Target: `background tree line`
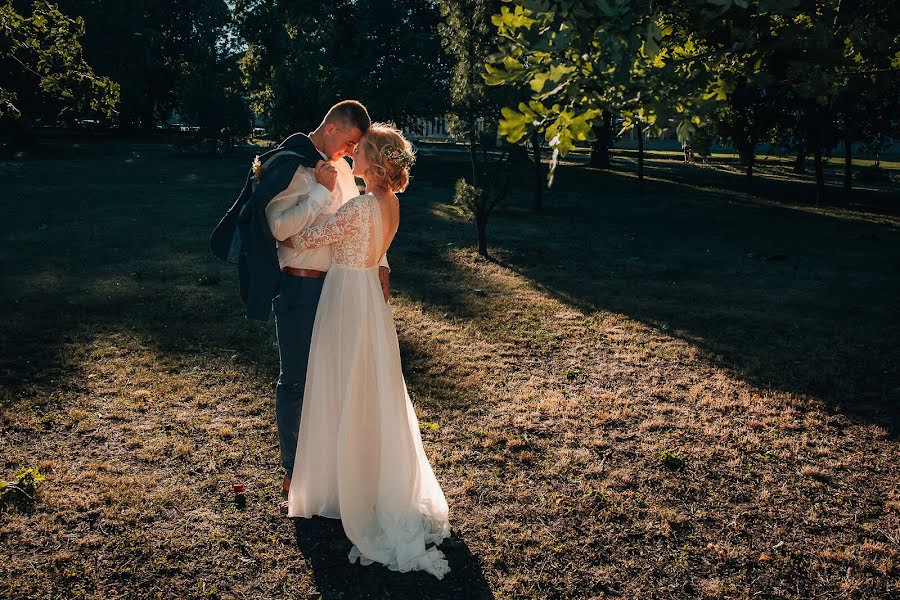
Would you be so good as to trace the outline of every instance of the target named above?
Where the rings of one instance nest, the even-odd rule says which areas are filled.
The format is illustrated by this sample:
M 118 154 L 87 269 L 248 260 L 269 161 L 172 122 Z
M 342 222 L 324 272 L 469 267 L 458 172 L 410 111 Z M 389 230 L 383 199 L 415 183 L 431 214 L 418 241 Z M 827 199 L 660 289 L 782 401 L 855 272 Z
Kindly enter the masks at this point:
M 441 115 L 446 107 L 448 67 L 435 32 L 439 17 L 436 5 L 406 0 L 347 0 L 309 5 L 281 0 L 239 0 L 231 6 L 224 0 L 144 0 L 136 3 L 113 0 L 59 0 L 55 3 L 4 0 L 2 60 L 5 92 L 19 92 L 15 110 L 1 112 L 6 127 L 27 128 L 35 124 L 72 126 L 76 119 L 91 119 L 126 132 L 155 129 L 177 111 L 188 124 L 198 126 L 203 137 L 243 138 L 251 132 L 253 111 L 265 120 L 276 135 L 310 128 L 337 98 L 364 96 L 373 114 L 403 123 L 419 115 Z M 21 22 L 33 18 L 44 21 L 50 6 L 61 22 L 72 23 L 66 43 L 84 58 L 81 75 L 103 78 L 118 89 L 115 95 L 96 89 L 64 89 L 55 103 L 37 101 L 48 96 L 32 71 L 46 58 L 63 56 L 51 31 L 22 32 Z M 21 52 L 8 42 L 21 34 L 29 38 L 23 45 L 43 49 L 43 55 L 22 60 Z M 104 111 L 84 101 L 91 97 L 106 103 Z
M 861 143 L 875 156 L 900 130 L 900 11 L 878 0 L 512 0 L 339 0 L 313 4 L 279 0 L 61 0 L 57 1 L 0 0 L 0 122 L 23 141 L 34 124 L 72 125 L 79 119 L 92 119 L 125 132 L 154 130 L 176 111 L 215 147 L 248 137 L 254 113 L 264 119 L 274 137 L 311 128 L 334 100 L 347 97 L 363 99 L 375 117 L 406 125 L 421 117 L 448 116 L 454 135 L 468 147 L 472 173 L 456 187 L 459 210 L 475 223 L 480 250 L 486 254 L 487 218 L 510 190 L 510 179 L 528 169 L 534 182 L 534 208 L 540 211 L 547 175 L 551 183 L 556 163 L 578 145 L 590 145 L 592 166 L 609 167 L 609 148 L 620 131 L 634 130 L 638 143 L 637 175 L 642 179 L 644 135 L 670 130 L 704 156 L 714 141 L 734 147 L 749 177 L 754 173 L 756 147 L 768 143 L 794 154 L 797 171 L 811 161 L 817 184 L 817 203 L 826 202 L 823 162 L 840 141 L 845 149 L 844 191 L 852 188 L 851 150 Z M 551 152 L 549 174 L 540 160 L 544 148 Z
M 505 109 L 499 130 L 512 142 L 524 140 L 536 130 L 542 130 L 555 156 L 565 156 L 579 142 L 603 140 L 608 135 L 611 116 L 636 131 L 641 142 L 645 131 L 676 130 L 680 140 L 695 142 L 703 153 L 714 136 L 735 147 L 749 176 L 753 173 L 756 146 L 767 142 L 795 151 L 797 169 L 812 155 L 817 183 L 817 203 L 824 202 L 823 158 L 841 140 L 846 148 L 845 191 L 850 192 L 850 156 L 853 143 L 864 143 L 876 154 L 889 138 L 896 138 L 900 124 L 900 12 L 878 0 L 678 0 L 662 3 L 645 0 L 516 0 L 504 6 L 495 18 L 502 50 L 488 60 L 488 82 L 493 84 L 531 89 L 527 102 Z

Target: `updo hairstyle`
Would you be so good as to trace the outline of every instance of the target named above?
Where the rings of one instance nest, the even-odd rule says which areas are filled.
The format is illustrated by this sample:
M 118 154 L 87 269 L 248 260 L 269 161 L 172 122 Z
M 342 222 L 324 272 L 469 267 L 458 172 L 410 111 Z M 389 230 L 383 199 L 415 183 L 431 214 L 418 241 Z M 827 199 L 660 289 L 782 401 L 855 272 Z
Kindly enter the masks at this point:
M 391 124 L 383 123 L 373 123 L 362 138 L 360 143 L 364 145 L 367 163 L 368 187 L 383 187 L 397 193 L 401 193 L 408 187 L 410 169 L 415 160 L 413 145 L 403 136 L 402 132 Z

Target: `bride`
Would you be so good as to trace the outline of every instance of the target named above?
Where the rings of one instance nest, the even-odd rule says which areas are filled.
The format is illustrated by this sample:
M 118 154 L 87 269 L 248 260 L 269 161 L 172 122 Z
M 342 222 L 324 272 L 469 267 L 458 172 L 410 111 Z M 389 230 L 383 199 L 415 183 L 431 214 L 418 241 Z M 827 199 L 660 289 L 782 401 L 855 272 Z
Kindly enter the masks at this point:
M 314 323 L 295 466 L 288 499 L 288 514 L 292 517 L 322 516 L 341 519 L 347 537 L 354 544 L 348 558 L 366 565 L 376 561 L 396 571 L 425 570 L 440 579 L 450 570 L 446 559 L 437 547 L 450 533 L 447 502 L 424 452 L 416 416 L 402 374 L 398 341 L 390 305 L 386 304 L 378 276 L 378 263 L 392 242 L 399 225 L 398 195 L 408 186 L 409 170 L 414 160 L 411 144 L 392 126 L 374 123 L 362 138 L 354 153 L 353 174 L 365 181 L 368 193 L 348 201 L 330 220 L 292 236 L 286 243 L 299 251 L 332 244 L 334 261 L 325 280 Z

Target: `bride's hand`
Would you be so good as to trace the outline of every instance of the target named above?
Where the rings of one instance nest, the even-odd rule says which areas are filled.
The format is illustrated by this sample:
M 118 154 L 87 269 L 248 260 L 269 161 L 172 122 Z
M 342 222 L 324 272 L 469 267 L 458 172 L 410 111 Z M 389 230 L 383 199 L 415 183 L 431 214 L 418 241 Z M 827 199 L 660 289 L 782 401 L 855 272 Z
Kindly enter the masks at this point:
M 334 191 L 336 183 L 337 173 L 335 166 L 329 162 L 320 159 L 315 168 L 316 181 L 331 191 Z

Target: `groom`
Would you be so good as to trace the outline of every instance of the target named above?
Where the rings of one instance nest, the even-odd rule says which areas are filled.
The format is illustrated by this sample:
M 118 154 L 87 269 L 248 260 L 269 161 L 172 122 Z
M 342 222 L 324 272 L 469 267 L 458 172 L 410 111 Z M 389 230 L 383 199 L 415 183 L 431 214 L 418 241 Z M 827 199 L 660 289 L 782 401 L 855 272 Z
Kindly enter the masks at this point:
M 345 100 L 334 105 L 328 112 L 317 129 L 308 135 L 296 132 L 281 145 L 312 144 L 322 159 L 314 169 L 299 166 L 287 187 L 273 197 L 266 207 L 265 215 L 273 237 L 278 241 L 283 241 L 301 230 L 324 222 L 349 200 L 359 195 L 351 166 L 345 158 L 349 157 L 372 122 L 363 104 L 353 100 Z M 332 262 L 331 248 L 327 246 L 298 253 L 290 248 L 279 245 L 278 258 L 282 273 L 278 293 L 273 302 L 280 359 L 280 373 L 276 390 L 276 414 L 282 465 L 285 472 L 283 491 L 289 491 L 297 443 L 309 352 L 315 315 L 325 276 Z M 383 258 L 379 273 L 385 300 L 390 296 L 388 264 Z M 325 184 L 316 184 L 316 174 Z

